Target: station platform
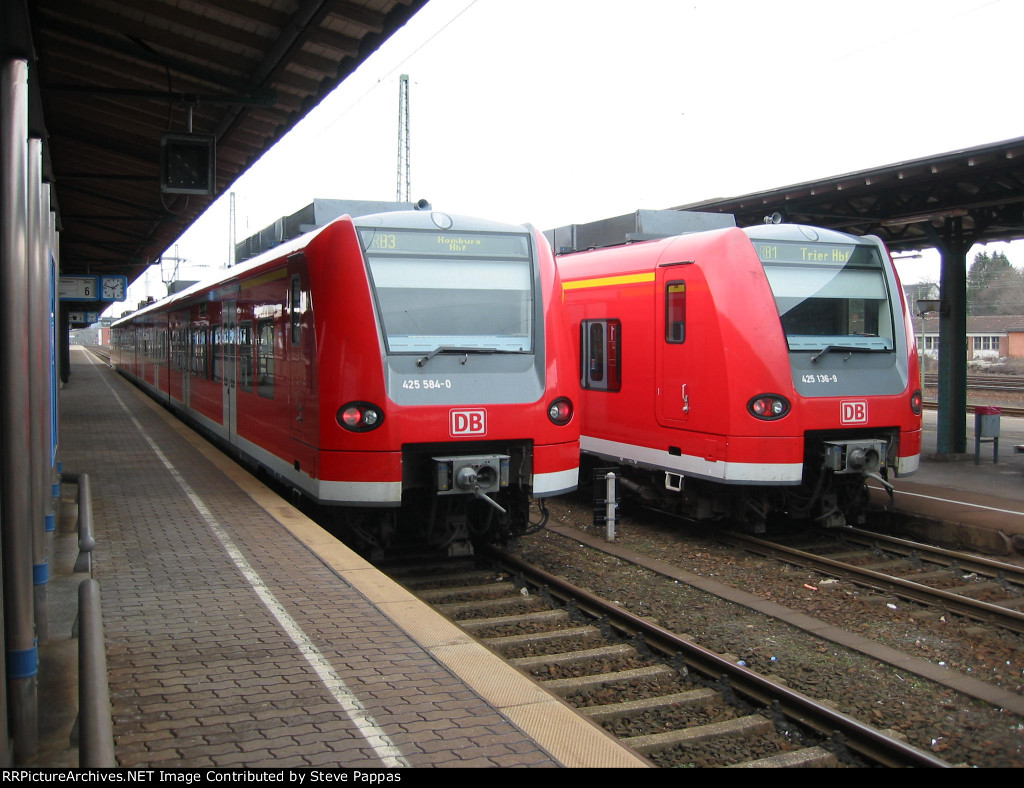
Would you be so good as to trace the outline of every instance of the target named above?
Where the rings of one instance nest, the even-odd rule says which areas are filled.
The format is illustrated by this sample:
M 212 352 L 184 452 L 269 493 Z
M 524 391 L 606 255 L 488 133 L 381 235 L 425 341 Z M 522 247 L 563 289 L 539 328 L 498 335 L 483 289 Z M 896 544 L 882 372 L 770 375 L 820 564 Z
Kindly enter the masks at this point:
M 891 504 L 880 484 L 869 482 L 874 502 L 922 518 L 922 522 L 910 524 L 909 535 L 937 540 L 1015 563 L 1024 562 L 1024 418 L 999 417 L 999 446 L 990 441 L 975 444 L 974 415 L 967 415 L 968 454 L 938 454 L 936 448 L 936 411 L 925 411 L 921 464 L 917 472 L 907 477 L 891 480 L 896 492 Z
M 97 543 L 90 574 L 100 585 L 116 759 L 120 767 L 151 768 L 634 767 L 649 765 L 439 616 L 316 525 L 86 351 L 73 348 L 69 381 L 61 393 L 61 462 L 65 474 L 89 474 Z M 936 526 L 987 554 L 1024 558 L 1024 455 L 1024 419 L 1002 419 L 998 463 L 990 442 L 976 455 L 940 456 L 935 453 L 935 412 L 926 413 L 921 469 L 896 482 L 895 509 L 919 513 L 933 536 Z M 48 586 L 49 634 L 40 644 L 40 753 L 26 767 L 77 767 L 80 753 L 70 740 L 77 710 L 77 641 L 70 636 L 77 608 L 77 587 L 89 574 L 73 571 L 78 554 L 72 486 L 65 485 Z M 887 498 L 879 486 L 872 495 Z
M 64 474 L 89 474 L 96 542 L 90 574 L 99 582 L 117 765 L 130 768 L 238 767 L 378 769 L 404 767 L 643 767 L 649 765 L 406 592 L 273 493 L 82 348 L 74 348 L 69 381 L 61 392 L 61 461 Z M 78 552 L 73 517 L 64 500 L 54 541 L 52 583 L 48 585 L 49 638 L 40 644 L 40 753 L 28 767 L 76 767 L 80 753 L 69 743 L 77 707 L 75 642 L 69 639 L 76 609 L 75 588 L 89 575 L 72 571 Z

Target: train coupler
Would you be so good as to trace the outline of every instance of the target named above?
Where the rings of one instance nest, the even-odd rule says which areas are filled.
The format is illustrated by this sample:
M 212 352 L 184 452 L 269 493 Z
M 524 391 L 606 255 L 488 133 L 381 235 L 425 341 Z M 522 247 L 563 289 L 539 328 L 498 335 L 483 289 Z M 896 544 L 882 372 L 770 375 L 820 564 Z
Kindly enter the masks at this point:
M 853 473 L 859 473 L 870 474 L 879 472 L 885 460 L 887 449 L 887 441 L 874 439 L 846 440 L 825 441 L 824 446 L 824 467 L 838 474 Z
M 503 514 L 507 514 L 506 510 L 489 496 L 489 493 L 496 493 L 509 485 L 510 456 L 502 454 L 437 457 L 431 458 L 435 464 L 435 489 L 438 495 L 447 495 L 470 494 L 482 500 Z

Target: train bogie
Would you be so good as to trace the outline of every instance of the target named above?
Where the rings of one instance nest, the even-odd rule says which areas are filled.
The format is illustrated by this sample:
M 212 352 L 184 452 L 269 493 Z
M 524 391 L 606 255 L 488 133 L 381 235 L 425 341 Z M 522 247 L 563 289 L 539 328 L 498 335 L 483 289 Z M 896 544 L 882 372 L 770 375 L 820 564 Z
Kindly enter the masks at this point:
M 118 368 L 249 460 L 336 514 L 367 549 L 382 550 L 397 531 L 412 527 L 449 552 L 470 551 L 472 541 L 499 541 L 524 533 L 544 521 L 543 498 L 576 488 L 579 461 L 578 422 L 574 412 L 579 383 L 561 367 L 570 354 L 557 274 L 548 244 L 534 229 L 424 211 L 403 211 L 356 217 L 343 216 L 308 234 L 285 242 L 218 277 L 126 318 L 114 326 Z M 531 499 L 538 499 L 541 521 L 531 522 Z
M 867 502 L 865 480 L 872 477 L 888 487 L 888 477 L 916 471 L 920 450 L 921 403 L 920 376 L 912 331 L 895 271 L 882 242 L 810 227 L 767 225 L 753 228 L 719 227 L 584 251 L 563 250 L 558 262 L 576 344 L 581 383 L 581 447 L 599 466 L 618 465 L 626 484 L 651 504 L 697 519 L 732 519 L 759 531 L 776 514 L 837 525 L 861 518 Z M 554 237 L 572 237 L 562 229 Z

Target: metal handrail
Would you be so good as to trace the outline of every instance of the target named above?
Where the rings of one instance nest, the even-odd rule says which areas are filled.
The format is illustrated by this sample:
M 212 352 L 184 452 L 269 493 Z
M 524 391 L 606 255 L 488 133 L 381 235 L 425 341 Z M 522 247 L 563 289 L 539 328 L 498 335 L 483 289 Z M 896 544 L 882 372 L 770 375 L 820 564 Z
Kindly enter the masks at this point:
M 112 768 L 118 766 L 114 753 L 113 729 L 102 623 L 99 583 L 93 579 L 86 579 L 78 586 L 79 618 L 79 650 L 78 654 L 79 710 L 78 724 L 79 754 L 79 766 L 83 768 Z
M 99 584 L 95 579 L 89 578 L 78 585 L 78 614 L 73 635 L 77 634 L 79 641 L 78 660 L 79 711 L 73 735 L 77 739 L 79 750 L 79 767 L 84 768 L 112 768 L 118 766 L 114 753 L 114 741 Z M 79 555 L 73 572 L 91 572 L 91 554 L 96 545 L 93 529 L 90 486 L 88 474 L 62 473 L 62 481 L 78 484 L 78 513 L 77 520 Z
M 88 474 L 82 474 L 62 473 L 62 480 L 71 483 L 77 483 L 78 489 L 78 510 L 77 523 L 79 554 L 74 567 L 74 573 L 90 572 L 91 568 L 91 554 L 97 545 L 93 532 L 93 525 L 91 503 L 91 488 Z

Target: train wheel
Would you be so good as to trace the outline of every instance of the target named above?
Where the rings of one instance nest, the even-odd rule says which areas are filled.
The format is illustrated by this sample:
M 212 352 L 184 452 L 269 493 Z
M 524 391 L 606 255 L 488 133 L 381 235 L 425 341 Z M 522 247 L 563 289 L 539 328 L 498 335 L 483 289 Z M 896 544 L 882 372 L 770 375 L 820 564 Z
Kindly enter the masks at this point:
M 344 534 L 346 543 L 358 552 L 374 560 L 383 557 L 397 533 L 397 514 L 395 510 L 364 509 L 349 509 L 339 519 L 340 528 Z

